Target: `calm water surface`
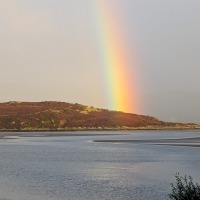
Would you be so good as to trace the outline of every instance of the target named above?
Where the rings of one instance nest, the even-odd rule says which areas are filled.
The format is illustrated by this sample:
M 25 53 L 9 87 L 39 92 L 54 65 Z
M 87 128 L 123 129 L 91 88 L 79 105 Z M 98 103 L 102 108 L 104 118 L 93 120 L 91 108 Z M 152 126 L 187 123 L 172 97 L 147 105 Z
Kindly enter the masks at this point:
M 167 195 L 170 191 L 170 182 L 174 182 L 174 173 L 179 172 L 183 175 L 188 174 L 192 176 L 196 182 L 200 182 L 200 148 L 196 147 L 189 147 L 143 144 L 101 143 L 94 143 L 93 140 L 102 139 L 151 139 L 191 137 L 200 136 L 200 132 L 190 131 L 177 132 L 169 131 L 138 131 L 133 132 L 115 132 L 123 135 L 103 136 L 50 137 L 42 138 L 37 137 L 33 138 L 22 138 L 3 140 L 0 141 L 0 200 L 98 200 L 163 200 L 167 199 Z

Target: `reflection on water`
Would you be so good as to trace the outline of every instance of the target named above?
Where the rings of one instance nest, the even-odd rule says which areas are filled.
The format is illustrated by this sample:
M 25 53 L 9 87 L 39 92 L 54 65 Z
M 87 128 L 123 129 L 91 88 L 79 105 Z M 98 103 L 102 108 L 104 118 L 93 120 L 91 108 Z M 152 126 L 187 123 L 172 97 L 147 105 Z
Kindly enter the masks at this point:
M 21 138 L 2 140 L 0 143 L 0 200 L 69 200 L 83 200 L 87 199 L 92 200 L 113 200 L 121 200 L 144 199 L 155 200 L 166 199 L 170 189 L 169 183 L 174 180 L 173 175 L 177 172 L 183 174 L 189 174 L 194 177 L 196 181 L 200 182 L 199 172 L 200 166 L 200 159 L 199 148 L 168 146 L 160 146 L 148 144 L 124 144 L 102 143 L 93 143 L 92 140 L 101 139 L 140 139 L 173 138 L 189 137 L 200 136 L 200 132 L 169 132 L 165 131 L 161 132 L 127 132 L 131 135 L 101 136 L 67 137 L 35 138 Z

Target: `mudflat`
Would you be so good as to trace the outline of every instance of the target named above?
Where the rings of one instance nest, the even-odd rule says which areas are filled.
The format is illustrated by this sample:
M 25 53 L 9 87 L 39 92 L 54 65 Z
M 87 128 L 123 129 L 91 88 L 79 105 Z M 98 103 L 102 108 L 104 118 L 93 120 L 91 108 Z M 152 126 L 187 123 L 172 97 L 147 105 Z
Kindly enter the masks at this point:
M 200 137 L 186 137 L 188 138 L 159 139 L 143 139 L 139 140 L 127 139 L 109 139 L 111 140 L 105 139 L 98 140 L 93 140 L 93 142 L 112 143 L 125 143 L 142 144 L 161 145 L 181 146 L 200 147 Z M 73 131 L 75 132 L 0 132 L 0 139 L 14 139 L 14 137 L 56 137 L 65 136 L 63 137 L 72 136 L 102 136 L 123 135 L 119 133 L 98 132 L 94 133 L 95 132 L 79 132 Z
M 116 143 L 127 143 L 144 144 L 162 145 L 185 146 L 189 146 L 196 147 L 200 147 L 200 137 L 192 137 L 190 138 L 186 138 L 168 139 L 158 139 L 140 140 L 94 140 L 94 142 L 99 142 Z
M 8 138 L 12 139 L 12 137 L 51 137 L 68 136 L 101 136 L 116 135 L 120 135 L 115 133 L 99 132 L 95 132 L 97 133 L 91 132 L 93 133 L 89 132 L 0 132 L 0 139 L 8 139 Z

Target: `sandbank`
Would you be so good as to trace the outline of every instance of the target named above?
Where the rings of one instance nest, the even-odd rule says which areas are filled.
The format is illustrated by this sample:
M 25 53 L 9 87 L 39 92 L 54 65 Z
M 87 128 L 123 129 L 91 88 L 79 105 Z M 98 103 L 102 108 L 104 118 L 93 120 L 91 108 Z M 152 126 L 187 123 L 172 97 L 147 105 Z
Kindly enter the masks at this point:
M 182 146 L 199 147 L 200 147 L 200 137 L 193 137 L 189 138 L 185 138 L 167 139 L 161 139 L 143 140 L 94 140 L 94 142 L 114 143 L 126 143 L 143 144 L 161 145 Z
M 52 137 L 69 136 L 100 136 L 117 135 L 121 135 L 116 133 L 100 132 L 95 133 L 87 132 L 0 132 L 0 139 L 12 139 L 12 137 Z

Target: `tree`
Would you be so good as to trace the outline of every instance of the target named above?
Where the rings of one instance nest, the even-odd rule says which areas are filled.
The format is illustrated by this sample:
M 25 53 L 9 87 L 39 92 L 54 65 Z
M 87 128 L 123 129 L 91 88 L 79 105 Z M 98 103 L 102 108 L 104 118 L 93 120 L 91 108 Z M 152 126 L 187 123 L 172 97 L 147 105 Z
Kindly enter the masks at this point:
M 168 195 L 170 199 L 175 200 L 200 200 L 200 186 L 196 183 L 194 184 L 191 176 L 186 176 L 186 175 L 183 177 L 179 175 L 179 173 L 177 173 L 176 175 L 175 173 L 176 183 L 176 184 L 171 183 L 172 190 L 171 194 Z

